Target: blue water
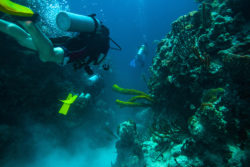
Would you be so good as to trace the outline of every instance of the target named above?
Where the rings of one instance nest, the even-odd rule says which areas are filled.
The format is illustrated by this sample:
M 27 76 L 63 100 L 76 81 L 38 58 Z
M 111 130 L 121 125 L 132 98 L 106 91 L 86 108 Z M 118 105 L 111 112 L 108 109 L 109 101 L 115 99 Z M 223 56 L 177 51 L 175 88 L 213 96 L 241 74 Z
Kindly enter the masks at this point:
M 113 72 L 112 78 L 108 78 L 108 81 L 113 81 L 114 83 L 118 83 L 122 86 L 131 87 L 142 90 L 146 90 L 146 85 L 141 76 L 143 73 L 148 79 L 149 75 L 148 68 L 152 61 L 158 41 L 162 39 L 171 29 L 171 23 L 181 16 L 198 8 L 198 4 L 193 0 L 76 0 L 52 0 L 54 1 L 46 0 L 28 0 L 32 4 L 30 8 L 34 8 L 34 4 L 39 3 L 40 8 L 39 12 L 45 15 L 45 21 L 52 25 L 52 31 L 56 26 L 55 22 L 56 14 L 61 10 L 68 10 L 74 13 L 86 15 L 93 14 L 93 13 L 98 14 L 96 18 L 100 20 L 109 28 L 111 36 L 122 48 L 121 52 L 110 50 L 108 55 L 107 62 L 111 64 L 111 68 Z M 149 53 L 146 60 L 146 64 L 145 68 L 131 68 L 129 65 L 130 61 L 135 57 L 139 47 L 143 43 L 147 43 Z
M 193 10 L 197 9 L 198 5 L 192 0 L 83 0 L 79 3 L 74 0 L 69 1 L 70 11 L 81 14 L 89 14 L 96 13 L 98 19 L 102 20 L 105 25 L 110 29 L 111 36 L 122 48 L 122 52 L 110 50 L 108 57 L 108 63 L 111 63 L 112 73 L 104 77 L 105 79 L 107 96 L 112 97 L 110 103 L 113 104 L 112 102 L 117 97 L 121 97 L 116 93 L 112 93 L 110 85 L 117 84 L 122 87 L 138 89 L 139 90 L 147 91 L 147 87 L 145 82 L 142 77 L 143 73 L 148 79 L 150 75 L 149 68 L 152 62 L 152 58 L 154 57 L 157 44 L 156 40 L 161 40 L 171 29 L 171 23 L 181 16 Z M 137 52 L 138 48 L 145 41 L 149 47 L 149 54 L 146 60 L 146 64 L 144 68 L 137 67 L 136 69 L 129 66 L 130 61 L 134 58 Z M 120 114 L 118 116 L 121 121 L 131 118 L 128 114 L 130 109 L 126 108 L 121 111 L 115 111 Z M 110 158 L 114 158 L 115 155 L 105 158 L 108 164 Z M 132 115 L 133 111 L 131 111 Z
M 181 16 L 198 8 L 198 4 L 193 0 L 83 0 L 79 2 L 72 0 L 68 2 L 70 11 L 80 14 L 89 14 L 96 13 L 98 18 L 110 29 L 111 38 L 113 38 L 122 48 L 122 52 L 111 50 L 109 51 L 107 63 L 111 64 L 112 74 L 104 76 L 106 85 L 119 84 L 121 87 L 138 89 L 147 92 L 147 86 L 145 81 L 142 76 L 143 75 L 147 80 L 150 76 L 149 67 L 151 65 L 157 45 L 157 41 L 161 40 L 171 29 L 171 23 Z M 143 42 L 147 42 L 149 54 L 146 59 L 146 64 L 144 68 L 136 67 L 138 68 L 132 68 L 129 64 L 131 60 L 135 57 L 139 47 Z M 111 85 L 104 88 L 108 96 L 111 96 L 110 103 L 115 99 L 121 96 L 111 91 Z M 130 117 L 126 115 L 123 118 L 122 114 L 125 112 L 122 110 L 120 115 L 123 121 Z M 122 109 L 126 112 L 131 109 L 125 108 L 127 109 Z
M 80 1 L 72 0 L 68 2 L 70 11 L 75 13 L 87 15 L 89 14 L 96 13 L 99 20 L 110 29 L 111 38 L 115 40 L 122 48 L 122 52 L 111 50 L 109 52 L 107 62 L 111 64 L 112 73 L 104 74 L 105 86 L 106 84 L 105 90 L 107 97 L 111 97 L 106 99 L 111 105 L 114 104 L 114 99 L 122 96 L 111 91 L 111 85 L 116 84 L 126 88 L 133 88 L 147 92 L 147 86 L 142 77 L 143 73 L 145 75 L 147 80 L 150 76 L 149 69 L 153 59 L 157 45 L 157 40 L 161 40 L 171 29 L 171 23 L 181 16 L 198 8 L 198 4 L 193 0 L 82 0 Z M 115 153 L 115 142 L 112 147 L 100 151 L 90 152 L 97 157 L 98 161 L 90 159 L 95 162 L 90 163 L 88 167 L 94 167 L 101 166 L 97 164 L 102 164 L 102 167 L 109 167 L 111 159 L 114 163 Z M 129 66 L 130 61 L 134 58 L 140 45 L 145 42 L 148 44 L 149 49 L 149 53 L 146 59 L 146 64 L 144 68 L 137 67 L 136 69 Z M 122 109 L 117 108 L 116 113 L 118 122 L 126 121 L 132 117 L 134 113 L 133 109 L 126 108 Z M 108 157 L 105 153 L 109 153 Z M 88 154 L 89 150 L 85 153 Z M 76 163 L 75 167 L 78 167 Z
M 148 66 L 151 64 L 157 44 L 153 41 L 162 39 L 171 29 L 171 23 L 179 17 L 198 8 L 194 0 L 86 0 L 76 1 L 72 0 L 68 1 L 70 9 L 73 12 L 81 14 L 89 14 L 96 13 L 98 19 L 102 20 L 104 24 L 108 26 L 110 30 L 111 36 L 114 40 L 120 44 L 123 50 L 120 52 L 110 50 L 109 54 L 109 58 L 112 63 L 113 79 L 113 83 L 118 83 L 122 86 L 146 90 L 146 85 L 140 75 L 145 72 L 148 77 Z M 145 69 L 136 68 L 136 69 L 130 67 L 129 63 L 137 53 L 138 48 L 143 42 L 147 42 L 149 46 L 149 55 L 147 58 L 147 64 Z
M 86 15 L 96 13 L 99 20 L 110 29 L 111 38 L 117 42 L 122 47 L 122 51 L 118 51 L 110 50 L 106 62 L 110 64 L 112 72 L 103 73 L 105 84 L 105 92 L 108 97 L 106 101 L 114 105 L 114 99 L 119 96 L 117 93 L 112 92 L 111 87 L 114 83 L 120 85 L 121 87 L 137 89 L 147 92 L 147 86 L 142 76 L 143 74 L 147 80 L 150 77 L 149 68 L 153 59 L 157 45 L 157 41 L 161 40 L 171 29 L 171 23 L 179 17 L 189 12 L 197 9 L 197 5 L 194 0 L 67 0 L 52 0 L 51 10 L 55 10 L 55 2 L 62 2 L 69 5 L 67 9 L 74 13 Z M 68 150 L 64 148 L 58 148 L 53 139 L 43 139 L 43 136 L 38 135 L 37 138 L 38 143 L 36 153 L 33 161 L 20 166 L 31 167 L 110 167 L 110 162 L 115 160 L 116 152 L 114 143 L 110 146 L 97 149 L 91 149 L 87 146 L 88 138 L 85 138 L 85 141 L 72 141 L 73 149 Z M 149 53 L 146 59 L 146 64 L 144 68 L 138 67 L 134 68 L 129 65 L 130 61 L 134 58 L 140 45 L 145 42 L 148 44 Z M 117 116 L 117 120 L 122 121 L 128 120 L 131 116 L 126 111 L 131 109 L 126 108 L 115 111 Z M 15 162 L 11 162 L 6 167 L 11 167 L 16 166 Z M 51 0 L 43 0 L 49 4 Z M 39 0 L 33 0 L 36 2 L 44 2 Z M 83 132 L 74 132 L 80 134 Z M 49 21 L 54 21 L 48 18 Z M 37 127 L 38 129 L 42 127 Z

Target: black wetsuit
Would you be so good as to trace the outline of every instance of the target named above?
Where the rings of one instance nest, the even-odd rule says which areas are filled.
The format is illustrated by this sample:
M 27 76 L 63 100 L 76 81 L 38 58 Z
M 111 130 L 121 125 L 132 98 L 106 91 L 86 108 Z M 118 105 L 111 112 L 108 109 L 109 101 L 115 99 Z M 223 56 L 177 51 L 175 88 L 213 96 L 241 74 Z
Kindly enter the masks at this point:
M 58 46 L 63 48 L 65 53 L 65 57 L 69 58 L 68 64 L 69 63 L 73 64 L 74 68 L 78 69 L 83 67 L 89 75 L 93 75 L 93 71 L 90 69 L 89 64 L 92 63 L 95 65 L 99 65 L 101 62 L 106 56 L 110 47 L 109 32 L 108 28 L 103 25 L 102 24 L 100 28 L 101 29 L 96 32 L 90 33 L 80 33 L 76 36 L 71 38 L 67 37 L 63 37 L 51 39 L 55 46 Z M 103 54 L 102 58 L 100 55 Z

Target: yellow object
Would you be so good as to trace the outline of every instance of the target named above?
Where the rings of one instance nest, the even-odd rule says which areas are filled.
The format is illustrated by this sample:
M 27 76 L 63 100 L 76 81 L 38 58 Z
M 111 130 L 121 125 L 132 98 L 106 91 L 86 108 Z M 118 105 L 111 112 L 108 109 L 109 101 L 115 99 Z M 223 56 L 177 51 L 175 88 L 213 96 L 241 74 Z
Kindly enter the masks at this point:
M 148 95 L 147 96 L 143 95 L 137 95 L 139 96 L 135 96 L 131 98 L 130 98 L 129 102 L 133 102 L 139 99 L 145 99 L 151 102 L 153 102 L 154 101 L 152 97 Z
M 141 91 L 133 89 L 128 89 L 122 88 L 115 84 L 112 87 L 113 90 L 119 93 L 124 94 L 133 95 L 137 95 L 133 97 L 128 101 L 122 101 L 118 99 L 116 100 L 116 104 L 117 104 L 121 107 L 146 107 L 151 106 L 154 101 L 152 97 L 149 95 Z M 149 103 L 134 102 L 137 100 L 140 100 L 138 99 L 143 99 L 149 102 Z
M 11 15 L 26 17 L 31 17 L 35 14 L 34 13 L 30 8 L 20 5 L 9 0 L 0 0 L 0 11 Z
M 74 102 L 77 98 L 79 96 L 75 95 L 73 97 L 71 93 L 70 92 L 66 100 L 59 100 L 64 103 L 59 111 L 60 114 L 67 115 L 69 109 L 71 104 L 74 103 Z
M 113 90 L 120 93 L 124 94 L 133 95 L 142 95 L 149 96 L 147 94 L 141 91 L 140 91 L 133 89 L 127 89 L 119 87 L 117 84 L 114 84 L 112 87 Z
M 118 99 L 116 100 L 116 104 L 117 104 L 121 107 L 147 107 L 151 105 L 149 104 L 143 103 L 139 103 L 127 101 L 122 101 Z

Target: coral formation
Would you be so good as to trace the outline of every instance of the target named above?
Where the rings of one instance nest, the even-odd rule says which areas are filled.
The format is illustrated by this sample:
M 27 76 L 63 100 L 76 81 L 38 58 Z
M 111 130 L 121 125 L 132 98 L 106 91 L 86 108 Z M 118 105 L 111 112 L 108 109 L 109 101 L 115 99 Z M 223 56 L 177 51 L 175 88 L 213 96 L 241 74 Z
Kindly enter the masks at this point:
M 122 101 L 118 99 L 115 101 L 116 103 L 117 104 L 121 107 L 147 107 L 152 105 L 145 103 L 139 103 L 128 101 Z
M 127 167 L 127 166 L 131 167 L 133 166 L 143 167 L 144 165 L 142 150 L 142 145 L 140 140 L 139 139 L 137 131 L 136 124 L 132 121 L 126 121 L 122 123 L 118 126 L 117 133 L 119 135 L 120 139 L 116 144 L 116 147 L 118 155 L 115 164 L 111 166 L 114 167 Z
M 175 167 L 180 167 L 193 166 L 197 167 L 206 166 L 236 166 L 240 167 L 249 166 L 250 162 L 250 149 L 249 145 L 250 137 L 250 125 L 249 121 L 250 115 L 250 49 L 250 13 L 248 8 L 250 1 L 244 0 L 199 0 L 200 4 L 198 11 L 193 11 L 186 15 L 180 17 L 172 23 L 172 30 L 158 44 L 157 50 L 151 68 L 152 77 L 148 83 L 151 95 L 157 100 L 152 107 L 154 114 L 154 119 L 151 130 L 151 137 L 143 141 L 142 147 L 144 158 L 145 166 L 150 167 L 158 167 L 162 166 Z
M 144 92 L 133 89 L 128 89 L 122 88 L 115 84 L 112 87 L 113 90 L 119 93 L 123 94 L 132 95 L 137 95 L 133 97 L 132 97 L 127 101 L 122 101 L 118 99 L 116 100 L 116 104 L 117 104 L 121 107 L 146 107 L 151 106 L 154 101 L 152 97 Z M 141 102 L 134 102 L 141 99 L 143 99 L 147 101 L 149 103 Z

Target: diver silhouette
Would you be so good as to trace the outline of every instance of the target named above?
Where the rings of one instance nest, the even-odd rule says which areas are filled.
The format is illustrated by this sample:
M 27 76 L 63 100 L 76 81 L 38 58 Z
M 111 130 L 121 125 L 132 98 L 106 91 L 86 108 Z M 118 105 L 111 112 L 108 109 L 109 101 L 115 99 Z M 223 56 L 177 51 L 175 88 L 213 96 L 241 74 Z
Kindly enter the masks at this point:
M 102 22 L 95 18 L 95 14 L 87 16 L 79 15 L 67 12 L 60 12 L 57 16 L 57 24 L 59 28 L 65 31 L 73 32 L 77 32 L 78 34 L 72 37 L 68 37 L 48 38 L 40 29 L 35 23 L 32 17 L 36 15 L 28 8 L 14 3 L 8 0 L 5 0 L 9 2 L 7 3 L 0 2 L 0 11 L 11 15 L 18 16 L 19 20 L 17 24 L 0 19 L 0 31 L 12 37 L 22 46 L 37 52 L 41 61 L 44 62 L 52 62 L 56 63 L 60 65 L 73 64 L 74 69 L 84 68 L 85 70 L 91 77 L 94 73 L 90 67 L 90 64 L 93 63 L 93 65 L 99 65 L 105 58 L 110 48 L 110 40 L 113 41 L 109 36 L 109 29 L 101 23 Z M 103 69 L 107 70 L 106 65 Z M 115 44 L 121 49 L 119 45 L 115 43 Z
M 148 47 L 146 43 L 145 43 L 143 44 L 139 47 L 139 48 L 135 57 L 136 58 L 133 58 L 130 62 L 130 66 L 135 68 L 136 67 L 144 67 L 145 65 L 145 60 L 147 56 L 148 52 L 147 54 L 147 49 Z

